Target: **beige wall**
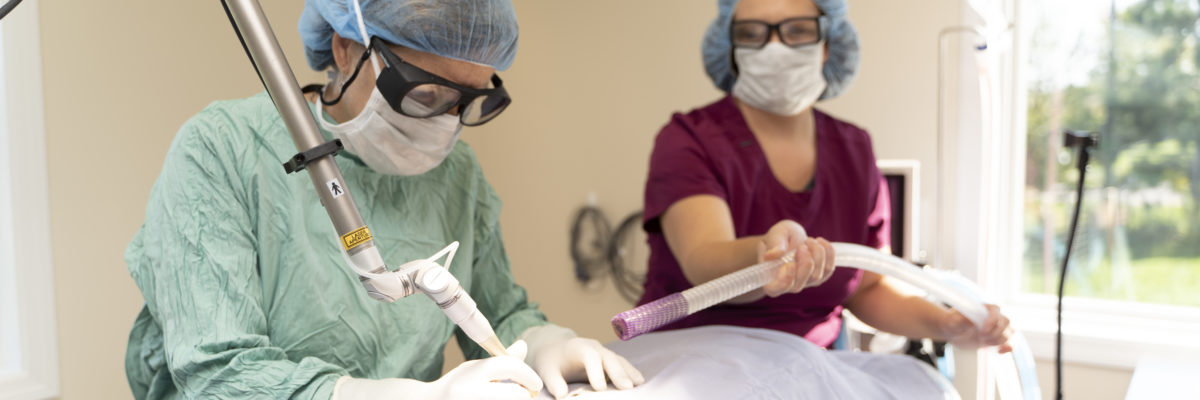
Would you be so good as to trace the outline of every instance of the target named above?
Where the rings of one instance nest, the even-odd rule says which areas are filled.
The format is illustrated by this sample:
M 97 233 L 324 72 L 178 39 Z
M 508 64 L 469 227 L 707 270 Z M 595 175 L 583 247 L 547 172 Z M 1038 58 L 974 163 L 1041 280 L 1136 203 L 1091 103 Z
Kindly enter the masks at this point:
M 147 196 L 176 128 L 211 100 L 244 97 L 261 89 L 217 2 L 111 1 L 60 0 L 40 2 L 45 87 L 47 143 L 63 393 L 65 399 L 128 397 L 122 363 L 128 330 L 142 300 L 122 261 L 122 251 L 140 224 Z M 502 74 L 516 102 L 503 117 L 481 128 L 467 129 L 463 138 L 474 146 L 491 181 L 505 201 L 502 222 L 514 273 L 552 320 L 604 341 L 613 339 L 607 319 L 627 307 L 607 282 L 584 289 L 573 281 L 566 237 L 571 215 L 593 192 L 612 220 L 640 208 L 643 181 L 652 138 L 672 112 L 704 104 L 720 96 L 705 77 L 700 63 L 699 38 L 715 9 L 712 1 L 562 1 L 516 0 L 522 30 L 519 56 L 512 69 Z M 852 16 L 863 36 L 864 64 L 854 89 L 825 108 L 872 131 L 880 158 L 918 158 L 931 165 L 934 125 L 936 30 L 956 22 L 960 8 L 954 0 L 937 0 L 922 8 L 884 0 L 855 1 Z M 264 0 L 264 5 L 302 82 L 317 82 L 321 76 L 306 69 L 294 27 L 301 7 L 296 1 Z M 1084 373 L 1073 382 L 1128 375 L 1127 371 Z M 1120 379 L 1111 379 L 1114 392 L 1124 392 Z

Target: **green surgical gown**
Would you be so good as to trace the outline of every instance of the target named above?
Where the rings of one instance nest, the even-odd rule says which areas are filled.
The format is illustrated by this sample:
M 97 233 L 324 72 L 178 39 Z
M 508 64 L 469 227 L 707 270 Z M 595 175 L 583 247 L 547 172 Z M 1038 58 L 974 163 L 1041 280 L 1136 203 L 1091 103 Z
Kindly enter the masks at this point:
M 306 173 L 285 174 L 281 165 L 297 151 L 268 95 L 262 94 L 247 99 L 214 103 L 184 124 L 171 146 L 148 201 L 145 221 L 124 254 L 126 263 L 146 302 L 131 331 L 126 358 L 127 377 L 136 398 L 274 398 L 329 399 L 337 377 L 438 379 L 442 368 L 444 346 L 453 333 L 470 360 L 487 354 L 452 324 L 429 298 L 419 294 L 388 304 L 368 298 L 356 275 L 345 266 L 338 249 L 338 239 Z M 426 174 L 403 178 L 375 173 L 350 154 L 339 155 L 336 160 L 385 260 L 391 268 L 411 260 L 429 257 L 454 240 L 461 243 L 450 270 L 472 296 L 503 342 L 510 343 L 527 328 L 547 323 L 544 316 L 513 281 L 498 222 L 500 201 L 483 175 L 472 150 L 460 141 L 442 164 Z

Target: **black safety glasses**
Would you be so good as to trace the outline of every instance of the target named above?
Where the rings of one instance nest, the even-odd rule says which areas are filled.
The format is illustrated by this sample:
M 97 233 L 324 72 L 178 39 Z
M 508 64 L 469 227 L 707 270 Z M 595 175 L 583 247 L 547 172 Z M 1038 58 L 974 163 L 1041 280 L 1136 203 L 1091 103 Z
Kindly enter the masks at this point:
M 497 74 L 491 77 L 491 88 L 479 89 L 461 85 L 407 63 L 389 49 L 381 39 L 372 38 L 372 46 L 383 58 L 386 64 L 376 82 L 377 87 L 394 110 L 404 115 L 416 118 L 426 118 L 443 114 L 457 107 L 460 120 L 465 126 L 477 126 L 487 122 L 499 115 L 512 101 Z
M 820 42 L 823 36 L 821 31 L 822 17 L 797 17 L 784 20 L 776 24 L 772 24 L 759 20 L 740 20 L 732 22 L 730 29 L 730 35 L 733 46 L 737 48 L 758 49 L 766 45 L 774 32 L 780 39 L 781 43 L 790 47 L 796 47 Z
M 511 100 L 498 75 L 493 74 L 491 80 L 491 88 L 479 89 L 464 86 L 419 68 L 406 62 L 389 49 L 383 41 L 377 38 L 371 38 L 371 44 L 357 63 L 355 70 L 344 85 L 337 98 L 327 102 L 322 96 L 321 100 L 326 106 L 338 103 L 346 89 L 362 69 L 363 64 L 368 60 L 372 50 L 381 55 L 385 65 L 376 81 L 376 86 L 393 110 L 407 116 L 415 118 L 427 118 L 443 114 L 457 107 L 459 118 L 463 125 L 470 126 L 481 125 L 493 119 L 508 107 Z

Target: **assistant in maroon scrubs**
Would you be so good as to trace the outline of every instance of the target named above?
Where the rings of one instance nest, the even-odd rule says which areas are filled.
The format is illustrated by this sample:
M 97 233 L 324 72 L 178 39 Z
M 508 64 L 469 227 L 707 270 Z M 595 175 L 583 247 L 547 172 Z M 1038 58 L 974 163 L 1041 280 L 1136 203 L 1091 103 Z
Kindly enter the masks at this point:
M 712 104 L 685 114 L 675 114 L 659 134 L 651 156 L 649 177 L 646 186 L 644 221 L 650 247 L 649 269 L 641 304 L 691 287 L 670 249 L 662 232 L 659 217 L 675 202 L 694 195 L 709 194 L 723 199 L 731 210 L 736 237 L 763 235 L 777 221 L 789 219 L 802 224 L 809 236 L 823 237 L 831 241 L 855 243 L 877 248 L 888 246 L 889 207 L 887 189 L 876 166 L 869 136 L 863 129 L 818 111 L 814 111 L 817 152 L 815 175 L 809 188 L 799 192 L 791 192 L 776 179 L 757 140 L 742 117 L 732 98 L 728 96 Z M 838 269 L 830 279 L 820 286 L 773 298 L 766 297 L 748 304 L 720 304 L 660 329 L 676 329 L 704 325 L 721 324 L 774 329 L 802 336 L 821 346 L 829 346 L 839 334 L 841 306 L 856 288 L 862 273 L 856 269 Z
M 728 95 L 713 103 L 684 114 L 675 114 L 657 136 L 645 188 L 644 225 L 651 251 L 642 304 L 704 283 L 756 263 L 792 255 L 795 261 L 783 265 L 766 286 L 679 320 L 663 329 L 676 329 L 706 325 L 731 325 L 771 329 L 795 334 L 828 348 L 839 334 L 843 307 L 874 328 L 903 336 L 946 340 L 960 347 L 998 346 L 1008 352 L 1009 322 L 994 305 L 988 305 L 989 315 L 982 327 L 975 327 L 960 313 L 929 302 L 892 279 L 868 271 L 835 268 L 836 255 L 830 242 L 847 242 L 887 250 L 890 215 L 887 188 L 876 166 L 870 137 L 863 129 L 813 108 L 817 101 L 839 96 L 851 83 L 859 61 L 857 35 L 847 19 L 846 0 L 719 0 L 717 17 L 707 30 L 702 47 L 707 74 Z

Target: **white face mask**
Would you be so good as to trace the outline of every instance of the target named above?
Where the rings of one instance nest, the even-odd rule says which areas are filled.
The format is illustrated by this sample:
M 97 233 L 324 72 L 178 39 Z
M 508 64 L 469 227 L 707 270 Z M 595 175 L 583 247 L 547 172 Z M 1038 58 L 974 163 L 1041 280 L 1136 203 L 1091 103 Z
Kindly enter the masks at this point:
M 826 83 L 822 74 L 823 64 L 823 43 L 792 48 L 778 42 L 772 42 L 759 49 L 734 49 L 734 55 L 738 70 L 738 75 L 732 89 L 732 94 L 741 101 L 753 107 L 779 115 L 795 115 L 813 105 L 825 89 Z
M 423 174 L 439 165 L 449 154 L 457 141 L 462 128 L 457 116 L 445 114 L 427 118 L 414 118 L 403 115 L 393 110 L 377 88 L 373 88 L 369 99 L 363 110 L 355 118 L 340 124 L 332 124 L 323 117 L 321 101 L 317 102 L 318 121 L 323 128 L 342 140 L 347 149 L 359 157 L 371 169 L 382 174 L 407 176 Z
M 448 155 L 457 141 L 462 128 L 457 116 L 445 114 L 427 118 L 412 118 L 399 113 L 392 109 L 377 87 L 373 87 L 370 97 L 363 110 L 354 118 L 344 123 L 334 125 L 324 118 L 321 101 L 317 102 L 317 119 L 321 126 L 341 140 L 348 150 L 361 158 L 369 168 L 381 174 L 408 176 L 423 174 L 439 165 Z M 359 32 L 365 46 L 370 46 L 370 38 L 364 24 L 359 1 L 355 0 L 354 5 Z M 381 62 L 376 54 L 370 59 L 377 80 L 381 71 Z

